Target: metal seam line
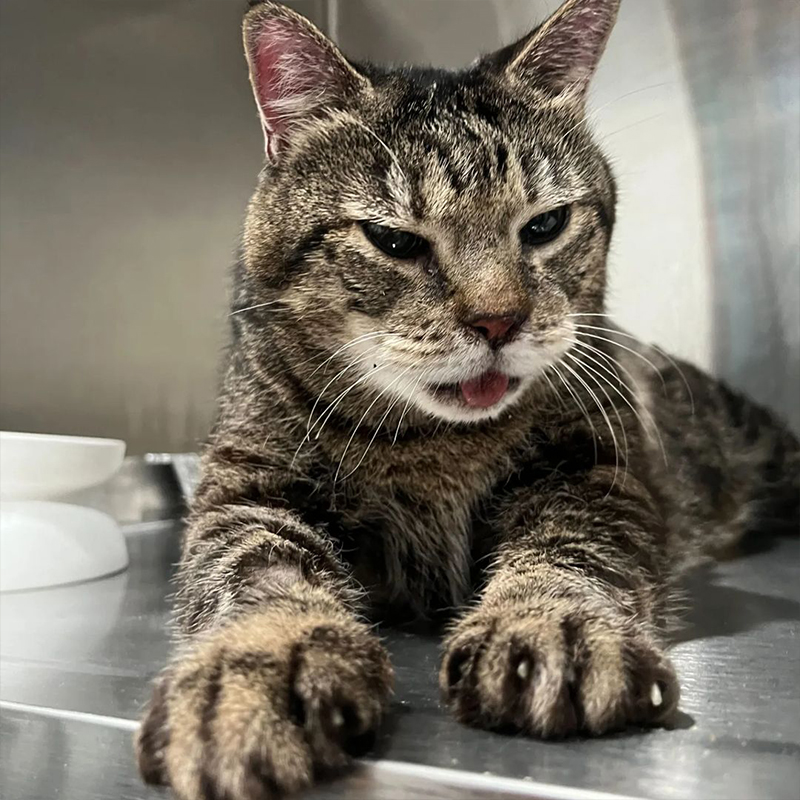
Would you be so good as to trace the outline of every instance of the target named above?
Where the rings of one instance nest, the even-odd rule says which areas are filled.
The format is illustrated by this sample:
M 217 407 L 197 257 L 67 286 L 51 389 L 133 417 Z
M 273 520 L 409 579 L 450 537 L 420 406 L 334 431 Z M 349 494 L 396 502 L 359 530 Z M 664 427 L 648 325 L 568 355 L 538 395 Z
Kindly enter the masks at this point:
M 634 800 L 626 796 L 518 779 L 431 766 L 388 760 L 358 761 L 361 770 L 379 780 L 391 778 L 412 778 L 473 790 L 487 790 L 525 797 L 534 797 L 540 800 Z M 82 712 L 66 710 L 9 701 L 0 701 L 0 710 L 16 711 L 51 718 L 97 725 L 132 732 L 139 728 L 138 721 Z

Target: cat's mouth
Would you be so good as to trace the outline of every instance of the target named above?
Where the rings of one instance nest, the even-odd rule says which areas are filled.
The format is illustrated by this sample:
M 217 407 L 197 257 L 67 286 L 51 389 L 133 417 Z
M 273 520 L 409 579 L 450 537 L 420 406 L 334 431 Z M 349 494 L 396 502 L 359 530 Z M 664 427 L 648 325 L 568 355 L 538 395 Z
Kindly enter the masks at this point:
M 473 379 L 456 383 L 429 385 L 427 390 L 440 402 L 454 403 L 475 409 L 490 409 L 499 403 L 511 392 L 515 391 L 520 384 L 521 380 L 496 371 L 490 370 Z

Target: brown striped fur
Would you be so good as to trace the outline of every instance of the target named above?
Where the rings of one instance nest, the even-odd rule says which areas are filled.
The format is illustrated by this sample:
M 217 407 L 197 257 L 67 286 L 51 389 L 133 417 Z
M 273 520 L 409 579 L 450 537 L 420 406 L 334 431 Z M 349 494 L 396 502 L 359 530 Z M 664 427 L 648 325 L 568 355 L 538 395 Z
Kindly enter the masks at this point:
M 249 208 L 233 300 L 233 336 L 216 425 L 203 457 L 203 477 L 191 507 L 179 577 L 178 619 L 181 635 L 174 658 L 157 683 L 137 744 L 141 772 L 147 781 L 168 783 L 183 800 L 251 800 L 301 788 L 368 746 L 391 693 L 392 673 L 384 647 L 364 620 L 366 615 L 440 618 L 460 608 L 445 639 L 440 679 L 444 703 L 465 723 L 550 737 L 668 721 L 679 702 L 678 681 L 663 647 L 674 618 L 673 587 L 681 571 L 758 527 L 798 524 L 799 443 L 767 413 L 689 365 L 681 365 L 620 331 L 604 316 L 605 264 L 615 216 L 614 179 L 584 120 L 584 92 L 614 22 L 619 0 L 569 0 L 547 23 L 517 43 L 459 73 L 350 64 L 309 22 L 273 3 L 255 3 L 245 18 L 245 44 L 265 136 L 267 160 Z M 431 244 L 413 260 L 393 259 L 372 246 L 360 224 L 364 220 L 410 231 Z M 514 379 L 502 400 L 486 411 L 467 406 L 450 387 L 490 369 Z M 536 215 L 566 204 L 572 211 L 562 236 L 540 247 L 522 246 L 517 231 Z M 511 316 L 519 322 L 503 345 L 492 346 L 475 334 L 472 319 Z

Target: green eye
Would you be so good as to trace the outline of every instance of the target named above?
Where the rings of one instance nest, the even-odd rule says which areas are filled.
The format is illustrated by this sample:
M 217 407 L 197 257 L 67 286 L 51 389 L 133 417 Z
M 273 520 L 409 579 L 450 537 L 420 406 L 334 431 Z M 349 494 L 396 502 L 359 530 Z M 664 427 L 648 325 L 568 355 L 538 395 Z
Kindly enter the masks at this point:
M 538 215 L 531 219 L 520 231 L 520 238 L 523 244 L 534 246 L 545 244 L 557 238 L 565 230 L 570 218 L 570 210 L 567 205 Z
M 390 256 L 400 259 L 409 259 L 417 257 L 428 251 L 429 246 L 426 240 L 409 232 L 395 229 L 372 222 L 362 222 L 361 226 L 366 236 L 373 245 Z

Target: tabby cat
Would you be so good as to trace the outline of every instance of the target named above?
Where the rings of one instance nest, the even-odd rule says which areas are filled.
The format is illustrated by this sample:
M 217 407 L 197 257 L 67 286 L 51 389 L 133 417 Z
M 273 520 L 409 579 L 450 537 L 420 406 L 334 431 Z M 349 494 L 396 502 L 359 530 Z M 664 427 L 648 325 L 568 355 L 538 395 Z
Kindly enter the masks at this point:
M 615 219 L 615 179 L 585 120 L 585 93 L 617 16 L 619 0 L 568 0 L 550 19 L 521 40 L 457 72 L 351 63 L 308 20 L 272 2 L 252 3 L 244 18 L 244 42 L 267 155 L 247 216 L 233 299 L 233 335 L 217 421 L 203 458 L 202 479 L 191 507 L 178 581 L 180 642 L 174 659 L 159 678 L 136 743 L 143 778 L 168 785 L 184 800 L 247 800 L 301 788 L 368 747 L 392 691 L 393 674 L 387 653 L 365 615 L 438 619 L 452 610 L 439 677 L 443 702 L 464 723 L 551 738 L 669 722 L 680 691 L 663 643 L 674 620 L 674 586 L 682 570 L 768 520 L 797 526 L 800 465 L 797 441 L 765 412 L 705 375 L 620 332 L 604 314 L 607 255 Z

